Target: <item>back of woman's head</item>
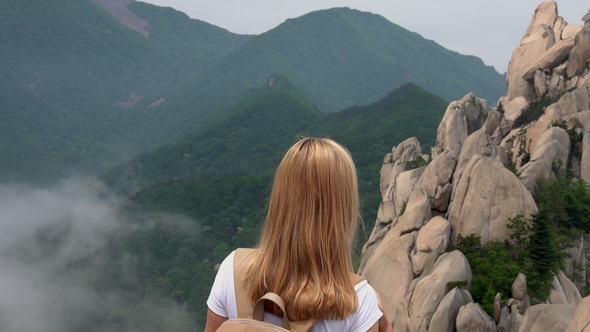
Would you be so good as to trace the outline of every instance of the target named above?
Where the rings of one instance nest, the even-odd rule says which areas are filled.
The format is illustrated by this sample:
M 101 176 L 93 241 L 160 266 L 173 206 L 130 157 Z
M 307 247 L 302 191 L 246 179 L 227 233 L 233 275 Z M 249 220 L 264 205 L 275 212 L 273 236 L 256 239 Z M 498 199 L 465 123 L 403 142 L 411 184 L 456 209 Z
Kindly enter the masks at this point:
M 355 167 L 347 150 L 332 140 L 321 138 L 306 138 L 297 142 L 288 150 L 277 169 L 257 258 L 251 263 L 244 281 L 253 302 L 270 290 L 279 294 L 286 303 L 288 316 L 295 320 L 315 318 L 344 318 L 356 310 L 357 299 L 353 284 L 350 246 L 355 234 L 358 216 L 358 193 Z

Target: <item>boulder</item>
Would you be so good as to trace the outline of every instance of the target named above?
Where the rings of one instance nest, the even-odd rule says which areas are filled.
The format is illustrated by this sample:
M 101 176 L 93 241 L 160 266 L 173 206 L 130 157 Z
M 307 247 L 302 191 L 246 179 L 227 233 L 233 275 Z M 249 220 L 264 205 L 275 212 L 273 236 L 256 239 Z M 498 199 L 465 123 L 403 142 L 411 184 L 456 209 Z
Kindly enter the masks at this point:
M 568 128 L 583 129 L 585 125 L 589 122 L 590 122 L 590 111 L 583 111 L 572 115 L 572 116 L 568 118 L 567 123 Z
M 582 30 L 577 33 L 574 38 L 575 42 L 575 47 L 571 50 L 567 64 L 567 73 L 568 77 L 572 77 L 582 75 L 587 68 L 588 64 L 587 63 L 590 58 L 590 22 L 586 22 Z
M 505 137 L 511 132 L 512 126 L 508 120 L 504 117 L 503 113 L 498 112 L 493 110 L 488 118 L 489 119 L 496 116 L 496 113 L 500 118 L 500 122 L 491 135 L 492 137 L 492 145 L 497 148 L 502 142 Z M 490 133 L 489 129 L 492 128 L 486 128 L 486 133 L 487 132 Z M 489 121 L 486 121 L 486 127 L 488 126 Z M 497 149 L 495 153 L 498 153 Z
M 576 24 L 570 24 L 566 26 L 562 29 L 561 35 L 561 39 L 563 40 L 572 39 L 584 28 L 580 25 Z
M 555 97 L 561 93 L 565 90 L 565 81 L 564 72 L 566 68 L 565 63 L 559 66 L 558 66 L 552 70 L 551 78 L 548 85 L 547 89 L 548 96 Z
M 539 56 L 535 62 L 534 61 L 525 72 L 522 79 L 532 82 L 536 71 L 542 69 L 552 69 L 563 62 L 567 58 L 574 46 L 574 40 L 573 38 L 554 45 Z
M 459 101 L 454 101 L 449 104 L 446 110 L 442 120 L 437 130 L 436 146 L 432 148 L 432 158 L 434 159 L 443 152 L 449 150 L 453 152 L 457 156 L 461 149 L 463 143 L 468 135 L 468 120 L 466 114 L 466 103 L 468 109 L 473 109 L 470 97 L 473 94 L 469 94 Z
M 401 233 L 405 233 L 419 229 L 432 218 L 432 211 L 437 210 L 443 212 L 447 210 L 452 187 L 448 184 L 451 182 L 451 177 L 455 168 L 456 160 L 452 151 L 445 151 L 427 166 L 422 176 L 419 180 L 406 205 L 404 214 L 398 218 L 398 223 L 394 226 L 399 229 Z
M 545 157 L 537 159 L 526 164 L 520 168 L 521 175 L 520 177 L 522 182 L 527 190 L 533 195 L 537 190 L 537 183 L 543 180 L 549 179 L 552 181 L 556 179 L 556 175 L 552 172 L 553 164 L 553 160 Z
M 453 251 L 444 254 L 439 257 L 430 275 L 424 277 L 417 282 L 411 299 L 409 303 L 408 311 L 409 315 L 408 322 L 408 329 L 411 331 L 428 331 L 429 326 L 431 319 L 440 303 L 449 290 L 447 285 L 449 282 L 464 281 L 471 282 L 472 274 L 469 263 L 463 254 L 459 251 Z
M 492 318 L 487 315 L 479 305 L 475 303 L 469 303 L 461 307 L 457 316 L 456 324 L 457 332 L 497 332 L 496 326 Z
M 556 21 L 558 17 L 558 11 L 557 4 L 553 1 L 544 1 L 538 5 L 534 12 L 533 16 L 521 41 L 520 45 L 534 41 L 541 37 L 545 32 L 549 28 L 553 28 Z
M 547 332 L 545 331 L 560 332 L 565 331 L 572 320 L 576 309 L 576 306 L 564 305 L 558 305 L 538 304 L 540 305 L 531 306 L 527 311 L 522 322 L 522 324 L 519 331 L 536 332 Z
M 563 35 L 563 31 L 568 25 L 568 24 L 563 17 L 559 16 L 555 21 L 553 27 L 554 32 L 555 34 L 556 42 L 558 43 L 563 41 L 565 39 L 561 36 Z
M 509 64 L 506 76 L 508 89 L 507 94 L 508 101 L 518 97 L 523 97 L 528 101 L 532 100 L 534 89 L 533 85 L 522 78 L 529 68 L 530 64 L 534 63 L 541 55 L 555 44 L 555 36 L 552 28 L 557 18 L 557 6 L 553 1 L 541 3 L 537 8 L 521 42 L 519 46 L 513 51 L 511 60 Z
M 590 315 L 588 314 L 590 311 L 590 295 L 581 301 L 577 308 L 571 321 L 569 325 L 565 331 L 568 332 L 590 332 Z
M 525 275 L 521 273 L 519 273 L 517 277 L 515 279 L 513 283 L 511 289 L 512 293 L 512 298 L 522 301 L 525 297 L 527 294 L 527 280 Z
M 468 291 L 456 287 L 449 291 L 441 301 L 429 324 L 429 331 L 453 332 L 455 329 L 455 324 L 458 313 L 461 307 L 474 301 Z
M 387 154 L 384 159 L 380 174 L 381 175 L 380 188 L 382 196 L 382 201 L 379 207 L 375 224 L 368 241 L 363 247 L 361 263 L 359 267 L 360 274 L 376 248 L 381 242 L 389 229 L 388 227 L 396 222 L 402 207 L 409 197 L 415 186 L 425 169 L 425 167 L 420 167 L 416 169 L 406 170 L 408 162 L 415 160 L 421 155 L 421 150 L 420 145 L 417 139 L 414 137 L 404 141 L 397 146 L 392 148 L 392 152 Z
M 412 264 L 410 260 L 410 253 L 414 247 L 416 234 L 412 233 L 396 237 L 392 236 L 386 237 L 367 263 L 362 274 L 380 294 L 384 310 L 388 317 L 394 317 L 398 306 L 404 300 L 410 284 L 414 277 L 412 269 Z
M 578 290 L 582 290 L 586 287 L 587 273 L 586 244 L 584 240 L 584 235 L 579 239 L 574 241 L 573 246 L 565 249 L 565 251 L 568 256 L 566 259 L 565 272 L 568 276 L 572 276 L 572 280 L 576 286 Z
M 504 110 L 504 115 L 507 120 L 513 121 L 521 114 L 523 110 L 527 108 L 529 104 L 529 102 L 526 98 L 522 96 L 518 96 L 511 100 L 509 100 L 503 96 L 500 100 L 500 104 L 501 103 Z
M 549 289 L 549 295 L 547 298 L 547 302 L 548 300 L 550 304 L 558 304 L 569 305 L 567 298 L 564 291 L 562 286 L 561 288 L 561 284 L 557 278 L 557 276 L 553 276 L 553 280 L 551 282 L 551 286 Z
M 561 110 L 562 116 L 572 115 L 578 112 L 588 110 L 588 93 L 586 89 L 581 87 L 573 91 L 568 92 L 561 97 L 558 102 Z
M 497 293 L 494 298 L 493 305 L 493 320 L 497 323 L 499 320 L 501 308 L 501 293 Z
M 521 315 L 518 309 L 518 306 L 514 305 L 510 307 L 510 324 L 512 328 L 512 331 L 520 331 L 520 328 L 522 324 L 524 317 L 525 316 Z
M 545 73 L 543 70 L 536 70 L 533 79 L 536 96 L 540 97 L 541 98 L 545 95 L 548 90 L 549 79 L 551 79 Z
M 532 128 L 527 135 L 530 146 L 534 148 L 533 152 L 530 156 L 530 162 L 520 168 L 521 175 L 521 179 L 527 189 L 533 194 L 536 192 L 538 182 L 547 179 L 555 179 L 556 175 L 564 176 L 567 170 L 569 157 L 571 146 L 569 135 L 565 130 L 559 127 L 551 127 L 544 131 L 541 136 L 537 138 L 538 133 L 544 128 L 548 120 L 557 116 L 559 105 L 553 109 L 554 104 L 547 109 L 546 113 Z M 558 174 L 554 174 L 554 170 L 558 170 Z
M 563 271 L 560 271 L 557 276 L 557 278 L 561 286 L 563 293 L 565 296 L 568 304 L 573 305 L 577 307 L 581 301 L 581 297 L 580 293 L 573 282 L 568 278 L 565 275 Z
M 483 157 L 479 155 L 474 155 L 465 167 L 462 175 L 457 181 L 454 189 L 449 207 L 449 217 L 454 241 L 458 235 L 467 236 L 474 234 L 481 237 L 482 243 L 486 243 L 494 239 L 503 240 L 509 239 L 510 231 L 506 226 L 510 219 L 519 213 L 527 217 L 536 212 L 537 208 L 531 195 L 517 177 L 502 165 L 498 159 Z
M 563 128 L 557 127 L 551 127 L 542 134 L 533 153 L 530 155 L 531 162 L 547 158 L 551 160 L 552 164 L 551 170 L 559 172 L 555 175 L 562 177 L 565 177 L 568 166 L 569 155 L 571 150 L 571 144 L 569 134 Z
M 506 332 L 517 331 L 515 328 L 513 331 L 510 318 L 510 312 L 508 308 L 506 307 L 502 307 L 504 308 L 501 308 L 497 324 L 497 327 L 498 331 L 502 331 Z
M 533 124 L 526 134 L 526 138 L 525 143 L 527 143 L 526 150 L 530 152 L 534 151 L 537 147 L 537 143 L 543 134 L 551 127 L 553 122 L 557 121 L 561 121 L 562 118 L 561 113 L 561 109 L 558 103 L 553 103 L 546 108 L 543 115 Z
M 581 165 L 580 164 L 581 172 L 581 177 L 586 183 L 590 183 L 590 122 L 585 124 L 583 134 L 582 146 L 582 150 Z
M 416 241 L 416 254 L 411 259 L 414 274 L 416 277 L 429 274 L 439 256 L 447 250 L 450 243 L 450 225 L 447 220 L 439 216 L 432 218 L 419 232 Z
M 492 144 L 492 138 L 487 132 L 484 127 L 469 136 L 464 142 L 462 150 L 458 157 L 456 169 L 453 175 L 453 184 L 457 183 L 456 179 L 460 178 L 465 167 L 474 155 L 480 155 L 484 157 L 496 157 L 495 148 Z

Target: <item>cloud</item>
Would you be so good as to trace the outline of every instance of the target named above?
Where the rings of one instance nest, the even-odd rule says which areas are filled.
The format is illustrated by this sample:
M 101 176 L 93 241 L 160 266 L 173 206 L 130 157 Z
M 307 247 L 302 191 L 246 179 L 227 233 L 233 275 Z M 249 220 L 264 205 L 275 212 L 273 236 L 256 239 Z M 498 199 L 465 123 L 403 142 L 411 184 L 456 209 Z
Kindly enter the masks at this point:
M 142 302 L 141 293 L 137 291 L 138 277 L 134 267 L 139 256 L 124 252 L 117 256 L 108 250 L 110 244 L 124 239 L 130 234 L 157 222 L 185 232 L 196 232 L 196 223 L 184 217 L 169 215 L 133 217 L 124 211 L 125 205 L 99 184 L 89 185 L 85 180 L 67 180 L 50 189 L 42 189 L 21 185 L 0 185 L 0 330 L 5 332 L 28 331 L 60 332 L 73 330 L 102 331 L 108 326 L 118 331 L 131 329 L 130 322 L 136 326 L 143 325 L 142 331 L 159 330 L 192 331 L 194 323 L 189 315 L 173 302 Z M 125 291 L 108 285 L 116 274 L 119 283 L 130 286 Z

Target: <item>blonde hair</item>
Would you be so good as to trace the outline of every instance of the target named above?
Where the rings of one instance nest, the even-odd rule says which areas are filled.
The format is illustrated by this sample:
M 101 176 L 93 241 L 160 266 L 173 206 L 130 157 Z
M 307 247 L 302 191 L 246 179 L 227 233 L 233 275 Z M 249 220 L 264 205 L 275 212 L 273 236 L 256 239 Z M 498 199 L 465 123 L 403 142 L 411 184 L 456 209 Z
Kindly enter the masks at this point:
M 269 291 L 279 294 L 285 302 L 289 319 L 294 320 L 319 319 L 343 319 L 357 310 L 357 297 L 352 276 L 351 245 L 356 231 L 359 202 L 356 170 L 349 152 L 334 141 L 324 138 L 304 138 L 293 145 L 284 156 L 276 172 L 264 227 L 256 257 L 252 261 L 244 276 L 244 285 L 252 303 Z

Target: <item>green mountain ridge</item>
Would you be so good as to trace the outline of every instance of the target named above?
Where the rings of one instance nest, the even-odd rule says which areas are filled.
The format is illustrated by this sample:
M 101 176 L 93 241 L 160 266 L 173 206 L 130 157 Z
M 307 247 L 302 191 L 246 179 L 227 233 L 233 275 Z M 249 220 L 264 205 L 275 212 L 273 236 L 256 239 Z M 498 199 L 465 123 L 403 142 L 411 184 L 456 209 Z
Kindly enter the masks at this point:
M 423 142 L 426 149 L 434 145 L 437 127 L 446 107 L 446 101 L 413 84 L 407 84 L 389 94 L 379 102 L 363 107 L 357 107 L 329 114 L 323 113 L 292 83 L 285 76 L 275 75 L 268 81 L 274 84 L 250 91 L 226 111 L 227 116 L 207 129 L 190 134 L 177 141 L 142 154 L 102 175 L 101 179 L 118 193 L 129 194 L 143 188 L 148 188 L 157 183 L 179 179 L 194 178 L 219 174 L 252 174 L 266 171 L 277 165 L 284 152 L 300 135 L 308 135 L 332 137 L 347 146 L 355 158 L 362 181 L 373 184 L 378 183 L 379 162 L 391 147 L 412 136 L 416 136 Z
M 393 24 L 381 16 L 343 8 L 318 11 L 288 21 L 260 36 L 240 36 L 198 20 L 193 20 L 181 12 L 140 2 L 132 2 L 129 9 L 150 23 L 149 38 L 123 25 L 112 16 L 89 0 L 64 0 L 50 3 L 42 0 L 0 2 L 0 72 L 6 81 L 29 91 L 38 107 L 23 99 L 12 99 L 4 112 L 19 113 L 0 135 L 0 142 L 25 141 L 30 143 L 9 147 L 17 151 L 8 165 L 0 165 L 0 181 L 50 182 L 74 173 L 89 175 L 100 174 L 140 153 L 171 142 L 195 131 L 203 131 L 226 116 L 235 102 L 251 89 L 256 88 L 274 73 L 283 73 L 321 110 L 334 111 L 357 104 L 368 104 L 381 98 L 388 92 L 410 81 L 432 81 L 421 87 L 449 87 L 474 80 L 482 83 L 482 91 L 493 91 L 494 82 L 504 85 L 500 76 L 475 57 L 460 56 Z M 449 78 L 448 83 L 425 77 L 420 68 Z M 46 163 L 36 162 L 29 156 L 45 156 Z M 47 117 L 39 113 L 50 108 L 52 116 Z M 43 127 L 35 132 L 17 129 Z M 157 100 L 160 106 L 149 108 Z
M 87 174 L 95 174 L 110 168 L 142 150 L 152 148 L 176 137 L 167 132 L 157 136 L 163 115 L 160 108 L 146 108 L 156 100 L 165 97 L 176 88 L 251 37 L 239 36 L 204 22 L 190 19 L 180 12 L 142 3 L 133 3 L 133 10 L 151 21 L 152 35 L 149 39 L 124 26 L 92 2 L 67 0 L 52 2 L 37 0 L 0 2 L 0 71 L 6 84 L 22 87 L 23 92 L 1 98 L 5 112 L 13 113 L 13 124 L 0 133 L 0 141 L 29 141 L 25 145 L 9 147 L 15 150 L 21 149 L 10 162 L 14 165 L 7 168 L 0 165 L 0 181 L 49 182 L 53 179 L 70 176 L 72 171 Z M 43 163 L 32 161 L 29 156 L 36 154 L 37 146 L 47 146 L 46 141 L 61 141 L 51 147 L 50 167 L 42 167 Z M 132 93 L 138 96 L 137 103 L 124 106 Z M 36 132 L 18 131 L 18 127 L 39 127 Z M 42 112 L 46 109 L 59 110 L 46 117 Z M 37 106 L 33 107 L 30 100 L 34 100 Z
M 494 102 L 504 93 L 505 83 L 501 75 L 474 56 L 466 56 L 447 50 L 435 43 L 390 22 L 381 16 L 346 8 L 335 8 L 313 12 L 288 21 L 275 28 L 253 38 L 220 61 L 176 94 L 176 98 L 185 101 L 178 106 L 184 108 L 201 103 L 214 109 L 220 101 L 214 91 L 225 90 L 225 95 L 232 95 L 256 86 L 261 81 L 278 71 L 290 78 L 314 103 L 327 112 L 337 111 L 349 106 L 367 104 L 377 101 L 389 91 L 406 83 L 412 82 L 448 100 L 459 99 L 471 91 Z

